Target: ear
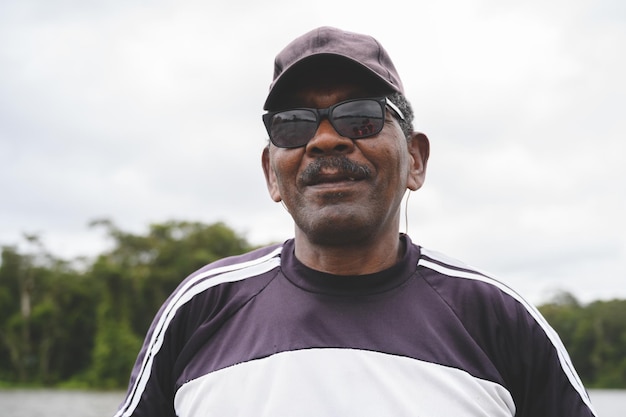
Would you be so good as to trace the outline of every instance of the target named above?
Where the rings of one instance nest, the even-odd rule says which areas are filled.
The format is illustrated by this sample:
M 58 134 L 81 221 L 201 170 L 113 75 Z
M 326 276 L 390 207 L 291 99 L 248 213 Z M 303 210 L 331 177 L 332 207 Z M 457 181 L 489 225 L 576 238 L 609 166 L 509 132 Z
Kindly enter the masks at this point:
M 407 144 L 410 157 L 411 165 L 409 168 L 407 183 L 407 188 L 413 191 L 418 190 L 423 184 L 425 180 L 426 169 L 430 150 L 429 140 L 425 134 L 417 132 L 413 132 L 411 137 Z
M 278 183 L 275 173 L 271 165 L 270 156 L 270 150 L 268 145 L 263 149 L 262 156 L 262 166 L 264 173 L 268 190 L 271 197 L 273 201 L 278 202 L 282 201 L 279 190 Z

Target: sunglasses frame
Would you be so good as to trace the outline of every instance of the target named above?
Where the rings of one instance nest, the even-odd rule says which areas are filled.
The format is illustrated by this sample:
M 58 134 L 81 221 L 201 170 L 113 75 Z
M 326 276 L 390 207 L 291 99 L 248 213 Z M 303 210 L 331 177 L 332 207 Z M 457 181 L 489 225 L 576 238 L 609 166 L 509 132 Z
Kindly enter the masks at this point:
M 322 120 L 327 119 L 336 131 L 337 130 L 334 124 L 334 117 L 331 116 L 335 108 L 344 104 L 359 101 L 375 101 L 381 106 L 383 123 L 381 129 L 375 132 L 354 138 L 348 136 L 344 136 L 354 140 L 368 138 L 379 134 L 383 127 L 386 119 L 386 115 L 385 106 L 389 108 L 397 118 L 404 121 L 405 119 L 403 114 L 397 106 L 390 101 L 388 97 L 384 96 L 382 97 L 376 97 L 352 99 L 340 102 L 326 108 L 319 109 L 315 108 L 294 108 L 272 111 L 262 115 L 263 122 L 268 133 L 270 140 L 275 146 L 283 148 L 296 148 L 304 146 L 313 138 Z M 313 135 L 305 140 L 304 143 L 286 146 L 276 143 L 272 137 L 271 132 L 271 126 L 272 118 L 276 115 L 283 112 L 293 111 L 296 110 L 306 110 L 316 115 L 316 126 Z

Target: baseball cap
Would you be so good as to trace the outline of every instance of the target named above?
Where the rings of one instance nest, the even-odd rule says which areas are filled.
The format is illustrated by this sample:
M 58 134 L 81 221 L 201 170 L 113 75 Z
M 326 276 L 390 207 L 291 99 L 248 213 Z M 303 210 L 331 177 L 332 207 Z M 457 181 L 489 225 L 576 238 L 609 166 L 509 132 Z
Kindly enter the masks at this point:
M 396 69 L 388 53 L 377 40 L 370 36 L 341 30 L 333 27 L 324 26 L 313 30 L 297 38 L 287 45 L 275 58 L 274 75 L 264 107 L 265 110 L 271 109 L 281 88 L 288 76 L 319 58 L 336 57 L 350 63 L 356 64 L 356 68 L 360 68 L 378 80 L 393 91 L 404 94 L 403 86 Z

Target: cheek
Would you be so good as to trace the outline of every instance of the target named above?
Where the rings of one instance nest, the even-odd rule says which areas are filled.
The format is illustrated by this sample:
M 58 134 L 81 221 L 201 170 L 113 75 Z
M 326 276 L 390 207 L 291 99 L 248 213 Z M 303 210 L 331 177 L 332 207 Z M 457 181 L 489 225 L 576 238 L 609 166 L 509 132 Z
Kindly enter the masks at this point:
M 398 182 L 405 183 L 409 175 L 410 157 L 407 150 L 402 148 L 402 144 L 395 144 L 387 146 L 372 146 L 369 150 L 370 158 L 367 158 L 374 164 L 379 175 L 383 175 L 389 186 L 396 186 Z
M 282 192 L 293 183 L 295 184 L 301 159 L 295 153 L 290 150 L 275 150 L 271 158 L 271 166 L 277 185 Z

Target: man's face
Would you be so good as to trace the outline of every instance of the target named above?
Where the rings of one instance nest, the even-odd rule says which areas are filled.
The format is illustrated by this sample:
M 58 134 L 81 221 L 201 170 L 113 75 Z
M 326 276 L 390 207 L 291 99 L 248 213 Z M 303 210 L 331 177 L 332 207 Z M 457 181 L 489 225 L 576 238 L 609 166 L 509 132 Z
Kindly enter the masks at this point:
M 407 141 L 396 119 L 387 111 L 384 128 L 377 136 L 354 140 L 339 135 L 326 119 L 322 120 L 314 137 L 304 147 L 288 149 L 279 148 L 271 144 L 264 153 L 263 164 L 271 197 L 276 201 L 283 201 L 295 221 L 297 238 L 300 233 L 313 243 L 327 245 L 357 245 L 380 237 L 382 233 L 398 233 L 401 200 L 407 188 L 416 189 L 420 187 L 424 168 L 418 146 L 407 145 Z M 321 88 L 312 86 L 299 89 L 287 101 L 291 107 L 325 108 L 345 100 L 372 96 L 358 87 L 344 83 L 338 86 Z M 423 172 L 416 175 L 416 166 Z

